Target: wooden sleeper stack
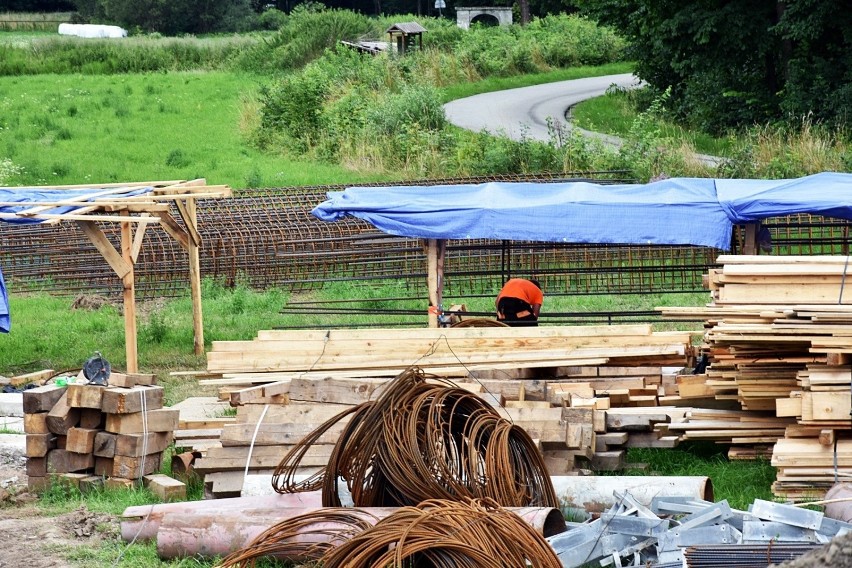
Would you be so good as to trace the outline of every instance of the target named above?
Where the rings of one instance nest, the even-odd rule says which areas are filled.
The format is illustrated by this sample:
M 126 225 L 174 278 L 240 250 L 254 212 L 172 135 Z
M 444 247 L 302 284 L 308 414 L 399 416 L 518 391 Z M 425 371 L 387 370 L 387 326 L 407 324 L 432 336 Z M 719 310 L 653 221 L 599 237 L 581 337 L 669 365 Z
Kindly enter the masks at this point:
M 26 391 L 23 395 L 24 421 L 29 487 L 34 490 L 45 489 L 55 475 L 74 480 L 75 484 L 97 484 L 103 481 L 115 486 L 127 486 L 160 469 L 163 453 L 172 441 L 178 422 L 179 410 L 163 409 L 163 387 L 153 385 L 153 375 L 127 375 L 114 373 L 111 382 L 129 385 L 133 382 L 148 382 L 131 386 L 104 386 L 72 383 L 67 386 L 47 385 Z

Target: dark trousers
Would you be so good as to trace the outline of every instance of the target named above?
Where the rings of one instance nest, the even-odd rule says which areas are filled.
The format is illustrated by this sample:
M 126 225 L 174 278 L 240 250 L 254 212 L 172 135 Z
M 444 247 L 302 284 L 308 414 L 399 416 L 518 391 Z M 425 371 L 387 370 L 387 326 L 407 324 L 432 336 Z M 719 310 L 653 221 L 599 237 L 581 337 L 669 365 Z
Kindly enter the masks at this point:
M 510 326 L 516 327 L 525 326 L 538 326 L 538 319 L 533 312 L 532 306 L 528 303 L 520 299 L 508 297 L 504 297 L 499 300 L 497 307 L 498 315 L 498 320 Z

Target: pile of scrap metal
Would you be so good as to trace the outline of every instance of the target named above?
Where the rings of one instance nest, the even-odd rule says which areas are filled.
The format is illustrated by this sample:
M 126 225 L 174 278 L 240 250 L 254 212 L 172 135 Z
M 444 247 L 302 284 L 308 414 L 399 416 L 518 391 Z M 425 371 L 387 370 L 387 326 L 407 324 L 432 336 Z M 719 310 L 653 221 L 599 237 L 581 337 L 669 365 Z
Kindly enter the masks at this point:
M 557 553 L 563 567 L 569 568 L 595 564 L 602 566 L 645 566 L 659 568 L 763 567 L 795 558 L 830 541 L 833 537 L 851 532 L 852 524 L 828 518 L 822 513 L 797 506 L 757 500 L 745 511 L 731 509 L 725 500 L 715 503 L 691 498 L 655 497 L 648 508 L 626 492 L 617 496 L 619 500 L 596 520 L 578 525 L 565 532 L 546 539 Z

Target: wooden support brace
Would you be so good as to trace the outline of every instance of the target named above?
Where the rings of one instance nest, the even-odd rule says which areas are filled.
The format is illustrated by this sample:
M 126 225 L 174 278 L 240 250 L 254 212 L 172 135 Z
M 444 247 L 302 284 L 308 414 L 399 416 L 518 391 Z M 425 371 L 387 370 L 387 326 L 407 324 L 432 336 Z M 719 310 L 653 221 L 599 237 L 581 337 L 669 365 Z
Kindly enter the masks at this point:
M 119 278 L 124 278 L 128 273 L 132 272 L 132 265 L 119 254 L 98 226 L 93 221 L 77 221 L 78 225 L 117 274 Z

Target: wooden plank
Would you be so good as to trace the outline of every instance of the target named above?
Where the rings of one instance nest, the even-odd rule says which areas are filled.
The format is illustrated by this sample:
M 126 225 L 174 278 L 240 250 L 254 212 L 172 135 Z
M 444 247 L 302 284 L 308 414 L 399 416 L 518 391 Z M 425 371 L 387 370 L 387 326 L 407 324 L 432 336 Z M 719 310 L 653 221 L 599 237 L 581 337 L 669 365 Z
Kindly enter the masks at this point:
M 58 473 L 81 472 L 94 467 L 95 458 L 93 454 L 87 453 L 77 453 L 62 449 L 53 449 L 47 455 L 47 468 L 50 473 Z
M 811 392 L 811 400 L 812 416 L 813 420 L 850 420 L 850 409 L 852 409 L 852 393 L 847 392 Z
M 103 386 L 90 385 L 84 384 L 68 384 L 67 389 L 69 406 L 76 408 L 100 409 L 104 390 Z
M 802 415 L 802 398 L 800 392 L 798 396 L 792 396 L 789 398 L 778 398 L 775 403 L 776 409 L 776 415 L 779 417 L 797 417 Z
M 320 423 L 308 423 L 292 424 L 270 423 L 263 422 L 259 427 L 254 424 L 233 424 L 223 426 L 220 441 L 223 447 L 232 446 L 249 446 L 254 439 L 254 445 L 258 446 L 263 445 L 296 444 L 319 427 Z M 336 424 L 320 437 L 317 443 L 323 443 L 332 444 L 336 443 L 343 431 L 348 421 L 344 420 Z
M 111 475 L 115 477 L 128 478 L 136 478 L 156 472 L 160 467 L 162 459 L 162 453 L 157 453 L 148 455 L 141 457 L 135 457 L 116 455 L 113 460 Z
M 95 436 L 93 447 L 93 453 L 96 457 L 113 458 L 115 454 L 115 448 L 116 440 L 118 435 L 116 434 L 104 431 L 99 431 Z
M 121 434 L 116 436 L 114 455 L 118 456 L 139 457 L 156 453 L 160 453 L 167 449 L 174 437 L 172 432 L 152 432 L 147 434 Z
M 143 484 L 153 493 L 159 497 L 161 501 L 165 502 L 178 501 L 186 501 L 186 484 L 182 482 L 163 474 L 150 474 L 143 477 Z
M 56 447 L 56 436 L 51 433 L 45 433 L 43 434 L 26 434 L 25 443 L 25 454 L 27 458 L 36 458 L 46 456 L 50 450 Z
M 60 435 L 66 435 L 70 428 L 78 425 L 80 416 L 80 408 L 71 408 L 68 404 L 67 390 L 63 388 L 63 394 L 48 413 L 46 420 L 49 430 L 55 434 Z
M 108 239 L 94 221 L 86 220 L 78 220 L 77 224 L 101 254 L 120 279 L 123 278 L 129 274 L 132 270 L 132 265 L 124 259 L 120 253 L 116 250 Z
M 111 414 L 127 414 L 140 412 L 144 409 L 155 410 L 163 408 L 164 390 L 162 386 L 138 386 L 128 389 L 117 387 L 104 389 L 102 407 L 103 412 Z
M 159 409 L 146 412 L 146 419 L 143 421 L 142 413 L 124 414 L 106 414 L 106 418 L 105 431 L 121 434 L 134 434 L 143 433 L 145 426 L 148 432 L 169 432 L 174 431 L 177 427 L 179 419 L 179 410 L 173 409 Z
M 343 340 L 366 340 L 373 341 L 384 340 L 395 341 L 413 339 L 428 339 L 432 341 L 440 340 L 445 337 L 452 342 L 461 339 L 481 338 L 486 339 L 514 339 L 526 337 L 536 338 L 561 337 L 601 337 L 647 335 L 652 335 L 652 324 L 632 324 L 628 325 L 598 326 L 548 326 L 529 328 L 444 328 L 436 330 L 426 328 L 406 329 L 350 330 L 345 329 L 315 330 L 259 330 L 256 342 L 273 341 L 296 342 L 304 341 Z M 214 351 L 221 342 L 213 341 Z
M 32 383 L 41 385 L 46 381 L 52 378 L 57 373 L 52 369 L 43 369 L 45 370 L 36 371 L 20 375 L 13 376 L 9 378 L 9 384 L 16 386 L 23 386 Z
M 66 443 L 66 450 L 77 453 L 93 453 L 95 436 L 99 431 L 94 429 L 78 428 L 69 428 Z
M 275 469 L 283 459 L 296 446 L 290 445 L 277 445 L 273 446 L 257 446 L 253 448 L 249 460 L 249 447 L 242 446 L 222 448 L 210 447 L 205 454 L 194 463 L 193 468 L 196 472 L 202 475 L 212 472 L 225 471 L 243 471 L 248 461 L 250 469 Z M 333 450 L 333 445 L 327 444 L 310 446 L 301 462 L 303 466 L 323 466 L 327 464 Z
M 389 383 L 388 379 L 339 379 L 332 377 L 326 377 L 321 379 L 306 379 L 295 378 L 290 381 L 286 391 L 291 401 L 328 402 L 342 404 L 359 404 L 377 398 L 383 387 Z M 270 396 L 265 390 L 264 395 Z
M 22 398 L 23 410 L 25 414 L 44 412 L 49 412 L 53 407 L 66 392 L 66 388 L 52 384 L 25 390 L 22 394 Z
M 47 412 L 40 412 L 38 413 L 34 413 L 24 414 L 23 418 L 24 432 L 28 434 L 50 434 L 46 419 L 47 417 Z
M 80 414 L 79 427 L 83 428 L 98 429 L 102 429 L 104 419 L 104 415 L 99 409 L 89 408 L 80 408 Z

